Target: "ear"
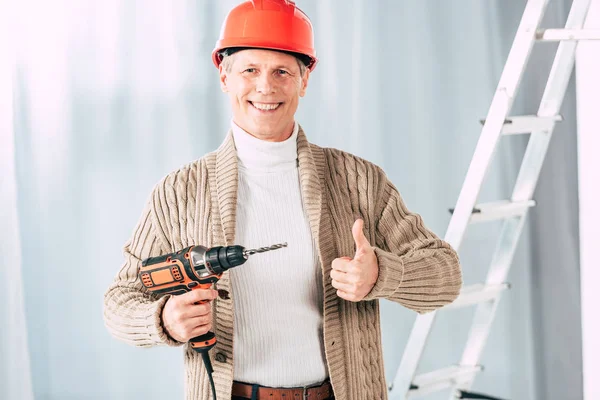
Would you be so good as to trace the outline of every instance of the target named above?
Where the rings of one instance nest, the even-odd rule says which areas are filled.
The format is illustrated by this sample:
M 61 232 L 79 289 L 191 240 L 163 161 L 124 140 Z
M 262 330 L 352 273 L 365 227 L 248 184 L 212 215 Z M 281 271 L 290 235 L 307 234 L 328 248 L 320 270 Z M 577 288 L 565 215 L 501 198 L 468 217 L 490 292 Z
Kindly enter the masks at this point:
M 227 84 L 227 72 L 222 63 L 219 65 L 220 85 L 223 92 L 227 92 L 228 91 Z
M 307 68 L 303 77 L 302 78 L 301 83 L 300 94 L 299 92 L 300 97 L 304 97 L 307 89 L 310 72 Z

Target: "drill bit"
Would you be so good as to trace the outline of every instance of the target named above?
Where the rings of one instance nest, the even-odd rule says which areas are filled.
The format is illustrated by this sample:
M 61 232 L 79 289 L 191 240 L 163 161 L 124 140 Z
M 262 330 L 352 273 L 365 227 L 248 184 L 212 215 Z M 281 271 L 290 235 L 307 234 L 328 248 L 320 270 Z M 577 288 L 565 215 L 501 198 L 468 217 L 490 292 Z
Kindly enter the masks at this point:
M 257 249 L 250 249 L 244 250 L 244 255 L 246 259 L 249 255 L 257 254 L 255 253 L 261 253 L 286 247 L 287 247 L 287 242 L 281 244 L 277 244 L 267 247 L 261 247 Z

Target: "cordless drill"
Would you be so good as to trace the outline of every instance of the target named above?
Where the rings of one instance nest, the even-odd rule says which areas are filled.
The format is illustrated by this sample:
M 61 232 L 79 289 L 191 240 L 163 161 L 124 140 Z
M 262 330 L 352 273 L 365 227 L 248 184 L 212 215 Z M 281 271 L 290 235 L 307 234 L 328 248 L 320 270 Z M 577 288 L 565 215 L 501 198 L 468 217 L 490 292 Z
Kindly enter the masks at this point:
M 148 290 L 159 295 L 171 294 L 176 295 L 199 289 L 208 289 L 221 278 L 223 272 L 231 268 L 244 264 L 250 255 L 287 247 L 286 243 L 255 249 L 246 249 L 240 245 L 220 246 L 209 248 L 199 245 L 187 247 L 176 252 L 147 259 L 143 261 L 138 274 L 141 281 Z M 212 368 L 208 352 L 216 343 L 216 338 L 214 333 L 210 331 L 203 335 L 192 338 L 189 342 L 191 347 L 202 355 L 209 377 L 213 392 L 213 398 L 216 398 L 212 374 Z M 197 304 L 207 303 L 206 299 Z

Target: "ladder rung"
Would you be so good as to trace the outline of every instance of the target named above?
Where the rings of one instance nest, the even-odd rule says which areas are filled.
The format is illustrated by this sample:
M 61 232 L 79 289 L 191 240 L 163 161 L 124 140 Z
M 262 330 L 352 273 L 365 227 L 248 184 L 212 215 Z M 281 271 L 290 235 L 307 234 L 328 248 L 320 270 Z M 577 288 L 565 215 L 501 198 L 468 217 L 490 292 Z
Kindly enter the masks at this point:
M 507 135 L 524 134 L 534 132 L 547 132 L 551 130 L 556 122 L 560 122 L 564 119 L 559 115 L 546 117 L 542 117 L 535 115 L 531 115 L 529 116 L 515 116 L 507 118 L 505 121 L 501 131 L 503 135 Z M 479 121 L 483 124 L 485 123 L 485 119 Z
M 485 394 L 467 391 L 463 390 L 459 390 L 458 393 L 458 399 L 471 399 L 492 400 L 503 400 L 499 398 L 491 396 Z
M 586 29 L 544 29 L 536 31 L 536 39 L 540 41 L 553 41 L 576 40 L 600 40 L 600 30 Z
M 514 202 L 507 200 L 493 202 L 480 204 L 475 207 L 476 211 L 471 215 L 470 222 L 475 223 L 502 219 L 519 216 L 523 215 L 529 208 L 535 206 L 535 201 L 531 200 L 518 202 Z
M 511 287 L 507 282 L 502 284 L 487 285 L 485 284 L 476 284 L 464 287 L 455 301 L 445 307 L 447 309 L 459 308 L 477 304 L 491 300 L 497 297 L 499 293 Z
M 458 383 L 471 379 L 475 374 L 483 369 L 481 366 L 454 366 L 427 373 L 418 375 L 413 379 L 413 387 L 409 392 L 409 397 L 420 396 L 442 390 L 453 386 Z

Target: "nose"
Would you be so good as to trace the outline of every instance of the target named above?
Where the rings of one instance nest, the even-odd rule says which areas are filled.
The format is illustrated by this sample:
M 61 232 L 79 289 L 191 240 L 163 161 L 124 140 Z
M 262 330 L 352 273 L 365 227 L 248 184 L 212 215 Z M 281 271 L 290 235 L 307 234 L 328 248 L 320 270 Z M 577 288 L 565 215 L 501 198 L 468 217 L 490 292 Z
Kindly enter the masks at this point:
M 256 91 L 263 94 L 270 94 L 275 92 L 275 82 L 273 81 L 274 77 L 268 73 L 262 73 L 257 77 L 256 84 Z

